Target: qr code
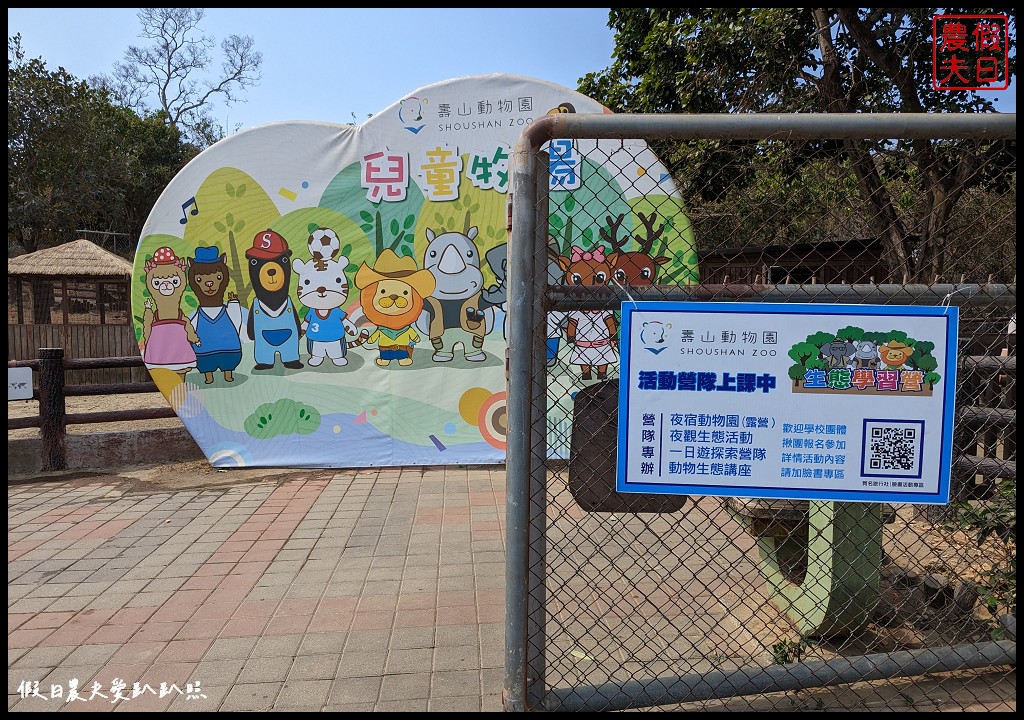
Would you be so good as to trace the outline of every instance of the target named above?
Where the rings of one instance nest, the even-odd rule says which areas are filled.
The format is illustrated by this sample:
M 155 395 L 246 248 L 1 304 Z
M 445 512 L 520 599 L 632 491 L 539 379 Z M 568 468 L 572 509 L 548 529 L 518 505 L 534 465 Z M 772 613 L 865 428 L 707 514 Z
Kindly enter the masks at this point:
M 864 424 L 862 475 L 872 477 L 921 478 L 924 434 L 924 421 L 865 419 Z

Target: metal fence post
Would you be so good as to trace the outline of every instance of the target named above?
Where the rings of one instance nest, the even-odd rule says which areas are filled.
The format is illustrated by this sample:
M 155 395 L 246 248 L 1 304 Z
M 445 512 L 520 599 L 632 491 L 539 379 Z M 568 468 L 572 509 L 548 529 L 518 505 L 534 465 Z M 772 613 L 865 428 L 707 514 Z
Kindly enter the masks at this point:
M 535 178 L 539 164 L 535 150 L 518 144 L 514 153 L 513 176 L 513 231 L 509 249 L 509 289 L 508 298 L 510 337 L 520 341 L 509 343 L 507 406 L 508 424 L 506 466 L 507 487 L 506 492 L 507 543 L 506 558 L 505 674 L 503 700 L 506 711 L 527 711 L 528 658 L 525 650 L 529 641 L 527 627 L 528 604 L 527 600 L 530 577 L 531 442 L 533 353 L 532 343 L 527 341 L 532 337 L 534 256 L 525 249 L 532 247 L 531 239 L 519 237 L 532 231 L 536 194 Z
M 63 363 L 64 357 L 64 348 L 40 348 L 39 353 L 40 366 L 39 393 L 40 433 L 42 438 L 41 459 L 41 467 L 42 471 L 61 470 L 66 468 L 65 402 L 64 392 L 65 380 Z

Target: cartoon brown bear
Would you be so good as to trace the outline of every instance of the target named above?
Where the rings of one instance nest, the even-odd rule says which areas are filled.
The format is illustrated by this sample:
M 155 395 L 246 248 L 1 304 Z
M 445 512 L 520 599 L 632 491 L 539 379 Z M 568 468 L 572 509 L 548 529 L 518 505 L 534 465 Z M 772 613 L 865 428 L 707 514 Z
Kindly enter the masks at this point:
M 214 372 L 220 369 L 226 382 L 234 382 L 233 372 L 240 362 L 242 355 L 240 335 L 242 320 L 241 308 L 236 293 L 227 293 L 229 273 L 226 257 L 216 246 L 196 248 L 195 257 L 188 259 L 187 281 L 200 305 L 190 318 L 200 341 L 194 346 L 198 370 L 204 374 L 206 384 L 214 383 Z

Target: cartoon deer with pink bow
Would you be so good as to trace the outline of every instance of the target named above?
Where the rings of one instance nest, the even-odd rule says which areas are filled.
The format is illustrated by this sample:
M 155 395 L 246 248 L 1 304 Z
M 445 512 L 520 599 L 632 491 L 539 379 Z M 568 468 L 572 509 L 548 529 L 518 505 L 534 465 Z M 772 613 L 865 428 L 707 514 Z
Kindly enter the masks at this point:
M 596 368 L 598 381 L 606 379 L 609 364 L 617 361 L 617 323 L 613 312 L 604 310 L 576 310 L 567 313 L 566 339 L 572 350 L 569 363 L 581 367 L 583 380 L 592 380 L 592 371 Z M 573 244 L 570 256 L 558 256 L 557 261 L 564 273 L 563 284 L 575 286 L 596 286 L 607 285 L 612 272 L 612 266 L 603 246 L 598 245 L 588 251 Z

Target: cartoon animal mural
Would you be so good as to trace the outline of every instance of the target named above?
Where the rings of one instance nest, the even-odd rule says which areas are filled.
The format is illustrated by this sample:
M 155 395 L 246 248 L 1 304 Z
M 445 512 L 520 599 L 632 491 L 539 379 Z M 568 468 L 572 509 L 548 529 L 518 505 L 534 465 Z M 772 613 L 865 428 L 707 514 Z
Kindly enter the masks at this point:
M 372 269 L 364 262 L 357 272 L 355 279 L 356 285 L 360 290 L 360 302 L 364 316 L 377 327 L 365 342 L 367 346 L 377 346 L 378 352 L 377 365 L 385 367 L 396 359 L 400 367 L 413 365 L 413 350 L 421 338 L 414 325 L 424 308 L 424 298 L 433 292 L 435 285 L 434 275 L 428 270 L 417 268 L 414 258 L 406 256 L 399 257 L 393 250 L 385 249 L 377 259 Z
M 562 102 L 557 106 L 548 111 L 546 114 L 550 115 L 576 113 L 575 106 L 571 102 Z
M 487 287 L 483 294 L 484 300 L 505 312 L 503 328 L 503 338 L 508 340 L 509 317 L 507 313 L 507 243 L 503 243 L 492 248 L 485 253 L 485 259 L 495 276 L 497 283 Z M 555 365 L 560 347 L 560 343 L 565 323 L 565 313 L 561 311 L 549 311 L 547 321 L 547 348 L 546 359 L 548 368 Z M 563 274 L 557 260 L 557 252 L 549 246 L 546 265 L 547 283 L 551 285 L 561 282 Z
M 508 335 L 509 319 L 507 311 L 507 243 L 501 243 L 488 250 L 485 254 L 485 259 L 489 267 L 496 277 L 496 283 L 488 286 L 483 292 L 483 297 L 485 301 L 505 312 L 503 328 L 503 336 L 507 341 Z
M 465 359 L 472 362 L 483 362 L 487 357 L 483 349 L 486 326 L 483 310 L 494 305 L 482 297 L 483 277 L 480 267 L 480 253 L 474 241 L 479 230 L 472 225 L 465 234 L 458 232 L 446 232 L 436 235 L 432 229 L 426 228 L 428 244 L 424 253 L 424 268 L 430 271 L 436 281 L 434 291 L 426 300 L 425 313 L 428 324 L 430 341 L 434 350 L 432 358 L 435 362 L 449 362 L 454 359 L 456 348 L 461 344 Z
M 269 370 L 275 367 L 279 356 L 284 368 L 299 369 L 305 367 L 299 358 L 300 321 L 289 294 L 292 271 L 290 259 L 292 252 L 283 236 L 270 229 L 256 233 L 251 248 L 247 249 L 245 254 L 249 261 L 249 277 L 254 292 L 247 322 L 248 337 L 254 341 L 255 371 Z
M 554 367 L 557 363 L 561 345 L 561 340 L 565 331 L 566 321 L 566 315 L 564 311 L 550 310 L 547 316 L 546 339 L 546 367 Z M 559 254 L 554 245 L 555 239 L 549 235 L 546 255 L 547 259 L 546 266 L 548 286 L 563 282 L 564 273 L 559 263 Z
M 296 275 L 299 302 L 308 309 L 300 327 L 307 340 L 308 364 L 313 367 L 320 366 L 328 356 L 334 365 L 340 367 L 348 364 L 347 350 L 362 344 L 369 335 L 368 331 L 360 332 L 342 308 L 348 301 L 349 284 L 345 271 L 349 263 L 348 257 L 340 254 L 340 240 L 333 230 L 326 228 L 318 228 L 310 234 L 307 243 L 312 258 L 309 262 L 299 259 L 292 263 Z M 351 342 L 346 339 L 347 334 L 357 338 Z
M 820 347 L 821 354 L 828 364 L 828 368 L 846 368 L 849 360 L 853 357 L 856 350 L 855 343 L 837 337 L 836 339 L 825 344 Z
M 552 83 L 504 73 L 454 78 L 404 93 L 358 126 L 330 117 L 271 123 L 230 134 L 188 163 L 165 188 L 140 232 L 130 293 L 136 340 L 152 361 L 161 333 L 154 289 L 142 266 L 161 247 L 187 261 L 183 295 L 167 301 L 173 321 L 183 311 L 179 347 L 196 355 L 166 369 L 152 364 L 154 380 L 213 467 L 366 467 L 503 463 L 505 459 L 506 356 L 515 339 L 502 332 L 502 306 L 513 309 L 506 247 L 514 146 L 524 128 L 551 113 L 608 113 L 596 100 Z M 646 230 L 636 214 L 657 211 L 651 250 L 674 258 L 658 270 L 688 282 L 697 279 L 692 228 L 674 178 L 643 141 L 587 140 L 558 144 L 558 162 L 548 167 L 551 195 L 548 283 L 561 284 L 566 274 L 557 257 L 600 243 L 608 261 L 609 243 L 600 239 L 594 218 L 625 216 L 618 230 L 633 251 Z M 582 368 L 592 379 L 616 375 L 615 316 L 591 316 L 548 312 L 549 458 L 568 458 L 574 394 L 556 392 L 580 382 Z M 317 339 L 322 319 L 335 326 L 333 336 Z M 228 321 L 240 330 L 237 346 L 229 334 Z M 474 117 L 460 117 L 458 107 L 474 107 Z M 229 270 L 226 279 L 216 277 L 222 260 Z M 188 340 L 188 323 L 197 337 L 194 345 Z M 161 264 L 158 272 L 181 273 Z M 207 335 L 215 321 L 220 335 Z
M 908 360 L 914 352 L 914 347 L 898 340 L 892 339 L 879 347 L 879 357 L 882 364 L 886 370 L 893 370 L 912 369 L 912 366 L 908 364 Z
M 189 286 L 194 292 L 199 306 L 189 319 L 199 340 L 193 346 L 196 357 L 197 369 L 204 374 L 206 384 L 213 384 L 215 371 L 221 371 L 226 382 L 234 382 L 234 371 L 242 360 L 241 334 L 242 330 L 242 312 L 237 296 L 234 292 L 228 293 L 229 273 L 226 257 L 217 246 L 202 246 L 196 248 L 194 257 L 188 259 L 187 277 Z
M 647 286 L 655 283 L 659 267 L 669 262 L 669 258 L 651 254 L 655 242 L 660 239 L 665 230 L 664 224 L 657 230 L 653 229 L 657 219 L 657 213 L 653 212 L 648 216 L 639 211 L 637 215 L 647 231 L 642 237 L 639 233 L 633 235 L 640 248 L 636 251 L 624 251 L 629 236 L 620 239 L 617 234 L 624 218 L 624 213 L 613 219 L 610 215 L 605 217 L 609 228 L 599 230 L 600 237 L 610 244 L 609 261 L 612 267 L 611 282 L 623 286 Z
M 598 380 L 607 379 L 608 366 L 618 360 L 617 349 L 617 323 L 614 312 L 605 310 L 585 311 L 567 312 L 566 341 L 573 348 L 569 362 L 580 367 L 583 380 L 592 380 L 592 370 L 596 369 Z M 603 246 L 598 245 L 588 251 L 579 246 L 573 246 L 569 256 L 560 256 L 557 261 L 564 272 L 563 282 L 568 285 L 585 286 L 607 285 L 611 272 L 611 267 Z
M 161 246 L 144 265 L 146 281 L 150 296 L 144 303 L 143 326 L 143 359 L 149 369 L 162 368 L 173 371 L 183 379 L 189 371 L 195 369 L 197 361 L 195 348 L 202 344 L 191 321 L 181 310 L 181 301 L 186 289 L 187 279 L 186 261 L 176 256 L 171 247 Z

